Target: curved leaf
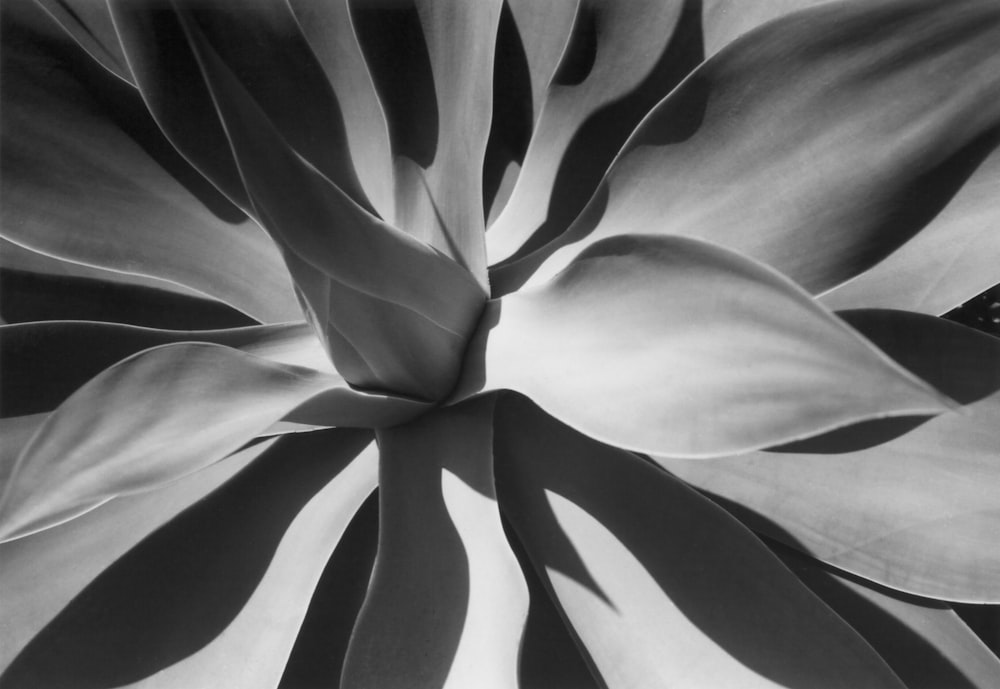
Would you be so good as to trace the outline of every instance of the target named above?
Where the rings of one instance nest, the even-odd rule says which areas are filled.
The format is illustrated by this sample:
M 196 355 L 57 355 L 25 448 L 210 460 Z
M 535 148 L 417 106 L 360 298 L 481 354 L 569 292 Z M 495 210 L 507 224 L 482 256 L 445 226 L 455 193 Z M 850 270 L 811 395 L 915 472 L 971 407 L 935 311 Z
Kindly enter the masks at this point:
M 1000 341 L 944 320 L 900 312 L 860 311 L 843 314 L 852 324 L 900 362 L 968 407 L 930 419 L 887 420 L 867 427 L 851 427 L 774 452 L 761 452 L 700 463 L 656 457 L 662 466 L 703 491 L 718 496 L 741 520 L 758 530 L 833 565 L 898 590 L 949 601 L 1000 602 L 1000 551 L 995 534 L 1000 510 L 1000 465 L 996 460 L 1000 439 Z
M 872 644 L 882 657 L 910 689 L 988 689 L 1000 685 L 1000 661 L 948 605 L 938 602 L 902 594 L 839 574 L 788 548 L 779 548 L 775 552 L 796 575 Z
M 741 256 L 699 241 L 680 237 L 622 236 L 596 243 L 550 283 L 491 303 L 492 315 L 485 317 L 472 352 L 482 351 L 482 360 L 470 355 L 460 392 L 506 388 L 526 394 L 552 415 L 595 438 L 627 448 L 683 456 L 713 456 L 807 436 L 865 418 L 942 411 L 948 403 L 926 385 L 896 365 L 780 275 Z
M 765 2 L 747 2 L 743 0 L 702 0 L 702 21 L 704 29 L 704 43 L 706 55 L 711 56 L 723 49 L 731 42 L 753 29 L 766 23 L 797 11 L 803 10 L 830 0 L 769 0 Z
M 485 398 L 433 413 L 412 424 L 380 432 L 380 518 L 379 547 L 369 591 L 355 627 L 344 666 L 342 687 L 508 687 L 516 685 L 518 652 L 528 609 L 527 587 L 503 533 L 493 487 L 492 434 L 493 399 Z
M 577 3 L 535 3 L 540 31 L 543 19 L 564 22 L 567 10 L 576 9 L 572 30 L 555 74 L 541 84 L 547 90 L 538 94 L 539 79 L 532 73 L 532 89 L 542 104 L 520 174 L 507 204 L 487 233 L 487 255 L 493 264 L 518 254 L 527 240 L 537 234 L 545 241 L 564 231 L 588 200 L 614 156 L 643 116 L 703 58 L 699 45 L 684 46 L 684 39 L 700 40 L 700 32 L 680 28 L 684 2 L 655 0 L 625 3 L 603 0 L 582 0 Z M 515 19 L 526 12 L 514 4 Z M 669 51 L 672 43 L 681 44 Z
M 93 580 L 20 654 L 3 678 L 24 685 L 29 677 L 45 687 L 70 684 L 93 686 L 207 686 L 273 687 L 278 684 L 319 577 L 350 518 L 375 486 L 376 466 L 375 451 L 361 452 L 372 436 L 363 431 L 337 431 L 299 436 L 279 443 L 221 488 L 148 536 Z
M 21 451 L 45 420 L 48 414 L 39 413 L 0 418 L 0 486 L 5 486 L 9 481 L 18 457 Z
M 113 74 L 124 81 L 131 83 L 132 77 L 123 53 L 107 5 L 90 0 L 35 0 L 86 53 Z
M 484 291 L 487 287 L 481 174 L 492 114 L 492 83 L 494 47 L 502 0 L 483 0 L 471 3 L 460 0 L 408 0 L 394 3 L 350 2 L 353 23 L 387 119 L 395 176 L 395 225 L 433 246 L 469 270 Z
M 0 581 L 5 592 L 4 623 L 0 625 L 0 672 L 6 669 L 27 644 L 58 615 L 60 611 L 105 570 L 150 534 L 232 478 L 256 458 L 273 446 L 274 439 L 257 444 L 157 490 L 113 499 L 72 521 L 27 537 L 0 544 Z
M 995 146 L 1000 120 L 1000 57 L 994 47 L 1000 39 L 1000 9 L 994 2 L 971 0 L 943 4 L 931 0 L 833 3 L 790 15 L 752 31 L 705 63 L 649 114 L 616 159 L 588 207 L 559 239 L 497 279 L 501 284 L 517 284 L 545 259 L 534 280 L 554 275 L 590 242 L 619 233 L 671 233 L 707 239 L 741 251 L 775 267 L 814 293 L 834 287 L 874 265 L 924 228 L 949 201 Z
M 262 321 L 279 322 L 301 318 L 286 270 L 272 242 L 193 171 L 166 142 L 151 121 L 134 89 L 95 65 L 80 50 L 39 38 L 21 14 L 39 9 L 28 3 L 17 6 L 23 13 L 5 6 L 2 167 L 2 236 L 32 250 L 88 266 L 175 282 L 220 300 Z
M 305 37 L 337 96 L 343 117 L 350 157 L 364 192 L 379 216 L 391 222 L 394 217 L 393 173 L 386 121 L 352 24 L 347 0 L 317 3 L 310 0 L 290 0 L 289 4 Z
M 867 644 L 801 584 L 748 530 L 706 499 L 634 455 L 595 442 L 558 423 L 525 403 L 505 400 L 498 406 L 496 441 L 498 488 L 501 504 L 533 562 L 608 687 L 662 686 L 807 687 L 902 687 L 896 677 Z
M 1000 272 L 997 268 L 1000 252 L 1000 204 L 995 200 L 1000 187 L 1000 148 L 995 148 L 938 215 L 917 235 L 871 269 L 821 296 L 822 302 L 832 309 L 863 308 L 891 308 L 941 315 L 1000 282 Z
M 206 331 L 161 330 L 117 324 L 81 321 L 49 321 L 0 326 L 0 376 L 3 380 L 4 394 L 0 402 L 0 416 L 22 415 L 52 410 L 77 389 L 105 369 L 131 355 L 159 345 L 184 342 L 205 342 L 226 345 L 278 363 L 308 368 L 336 375 L 320 344 L 306 324 L 293 324 Z
M 307 369 L 275 363 L 219 345 L 182 343 L 146 350 L 107 369 L 77 391 L 50 416 L 22 452 L 0 502 L 1 534 L 6 539 L 23 536 L 78 516 L 117 495 L 139 492 L 170 482 L 222 458 L 303 403 L 322 393 L 338 396 L 337 406 L 350 425 L 359 414 L 354 408 L 365 404 L 367 395 L 345 388 L 340 378 Z
M 370 215 L 287 146 L 226 65 L 189 20 L 182 20 L 229 138 L 243 179 L 257 214 L 280 243 L 330 278 L 325 299 L 329 311 L 317 314 L 322 324 L 330 323 L 347 339 L 375 372 L 374 379 L 359 379 L 353 371 L 341 366 L 345 376 L 354 384 L 435 399 L 446 393 L 453 383 L 457 361 L 484 300 L 484 293 L 464 268 L 417 240 Z M 316 310 L 316 295 L 304 293 Z M 339 367 L 337 350 L 330 351 Z

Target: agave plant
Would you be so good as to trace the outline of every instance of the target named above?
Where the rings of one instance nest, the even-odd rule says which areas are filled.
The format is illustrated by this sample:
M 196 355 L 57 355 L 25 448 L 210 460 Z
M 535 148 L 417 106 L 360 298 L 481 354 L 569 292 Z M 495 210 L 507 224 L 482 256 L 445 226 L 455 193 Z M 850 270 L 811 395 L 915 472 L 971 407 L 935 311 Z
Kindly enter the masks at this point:
M 5 0 L 3 7 L 3 354 L 0 665 L 4 687 L 998 687 L 1000 662 L 951 605 L 1000 602 L 1000 340 L 940 316 L 1000 281 L 1000 4 L 994 1 L 480 0 L 162 0 Z

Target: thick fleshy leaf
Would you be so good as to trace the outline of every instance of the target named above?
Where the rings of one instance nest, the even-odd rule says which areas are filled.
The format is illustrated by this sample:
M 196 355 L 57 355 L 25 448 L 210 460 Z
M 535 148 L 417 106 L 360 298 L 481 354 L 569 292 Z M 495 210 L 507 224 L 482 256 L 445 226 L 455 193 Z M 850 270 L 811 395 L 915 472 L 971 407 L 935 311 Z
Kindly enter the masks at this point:
M 484 398 L 433 413 L 412 424 L 380 432 L 380 506 L 379 547 L 369 591 L 355 627 L 344 668 L 342 687 L 507 687 L 516 686 L 518 653 L 528 609 L 527 587 L 503 533 L 493 485 L 493 398 Z
M 354 624 L 366 594 L 377 550 L 378 532 L 378 491 L 376 490 L 365 501 L 355 515 L 330 558 L 318 583 L 277 689 L 302 689 L 308 687 L 338 686 Z
M 130 70 L 123 53 L 106 3 L 89 0 L 35 0 L 83 50 L 106 69 L 122 80 L 131 83 L 132 79 Z
M 138 286 L 181 294 L 188 297 L 204 299 L 206 295 L 178 283 L 137 274 L 125 273 L 94 267 L 50 256 L 21 246 L 0 237 L 0 268 L 48 276 L 68 277 Z
M 224 121 L 220 123 L 210 86 L 200 79 L 200 66 L 189 33 L 192 26 L 232 72 L 287 143 L 357 203 L 370 208 L 353 170 L 339 101 L 302 32 L 290 5 L 269 0 L 246 3 L 173 2 L 166 5 L 115 1 L 110 3 L 123 47 L 146 103 L 166 135 L 191 162 L 243 208 L 250 211 L 240 178 L 239 164 L 227 147 Z
M 874 267 L 822 296 L 821 300 L 831 309 L 864 308 L 891 308 L 941 315 L 1000 282 L 1000 204 L 996 201 L 1000 188 L 1000 148 L 995 148 L 938 215 L 916 236 Z
M 81 321 L 49 321 L 0 326 L 0 374 L 3 378 L 5 395 L 0 402 L 3 417 L 51 410 L 82 385 L 108 367 L 140 351 L 164 344 L 183 342 L 208 342 L 236 347 L 277 362 L 333 372 L 318 342 L 305 324 L 254 327 L 213 331 L 181 331 L 163 330 L 108 323 Z
M 41 38 L 24 16 L 42 11 L 29 3 L 5 3 L 3 29 L 3 142 L 2 149 L 3 237 L 36 251 L 89 266 L 176 282 L 229 304 L 265 322 L 282 322 L 300 317 L 287 272 L 273 243 L 180 158 L 158 131 L 134 89 L 96 65 L 77 47 Z
M 766 23 L 797 11 L 806 9 L 829 0 L 768 0 L 764 2 L 746 2 L 746 0 L 702 0 L 701 7 L 705 55 L 711 56 L 723 49 L 732 41 L 753 29 Z
M 484 300 L 484 293 L 465 269 L 432 248 L 370 215 L 290 149 L 194 24 L 184 18 L 183 22 L 228 135 L 243 179 L 258 217 L 281 244 L 332 279 L 324 297 L 329 309 L 320 323 L 329 322 L 353 345 L 375 373 L 374 379 L 358 379 L 351 370 L 340 369 L 353 384 L 437 399 L 451 388 L 465 341 Z M 304 291 L 316 310 L 317 296 Z M 335 363 L 340 367 L 336 350 L 331 352 Z
M 0 535 L 5 538 L 20 537 L 76 517 L 113 497 L 155 488 L 208 465 L 233 451 L 310 398 L 336 395 L 345 425 L 353 425 L 365 394 L 348 389 L 338 377 L 307 369 L 271 362 L 221 345 L 181 343 L 147 350 L 110 367 L 77 391 L 50 416 L 22 452 L 0 503 Z
M 47 415 L 42 413 L 0 418 L 0 487 L 5 486 L 8 482 L 20 452 L 45 420 Z
M 388 122 L 396 185 L 394 224 L 433 246 L 467 268 L 485 291 L 487 284 L 481 173 L 491 121 L 494 45 L 502 0 L 409 0 L 391 3 L 350 2 L 352 18 Z
M 0 624 L 0 668 L 5 669 L 30 641 L 72 600 L 106 569 L 154 531 L 225 483 L 274 444 L 274 439 L 256 444 L 202 470 L 154 491 L 113 499 L 79 518 L 29 537 L 0 544 L 0 581 L 6 594 L 3 619 Z M 45 575 L 46 579 L 41 586 L 39 577 Z
M 486 239 L 489 261 L 494 264 L 515 255 L 534 234 L 534 246 L 563 232 L 589 199 L 610 162 L 643 116 L 703 58 L 697 21 L 693 4 L 682 22 L 684 2 L 656 0 L 623 3 L 612 0 L 582 0 L 578 3 L 534 3 L 547 9 L 532 10 L 544 20 L 565 22 L 564 12 L 577 6 L 572 31 L 552 80 L 543 82 L 546 92 L 538 94 L 543 102 L 520 174 L 507 205 L 491 227 Z M 540 80 L 532 74 L 532 91 L 536 93 Z M 515 4 L 515 19 L 526 13 Z M 557 45 L 561 42 L 561 33 L 556 33 Z
M 850 323 L 901 363 L 966 406 L 932 419 L 897 419 L 856 426 L 772 452 L 762 452 L 704 462 L 656 458 L 661 465 L 698 488 L 723 500 L 726 507 L 751 527 L 836 566 L 901 591 L 952 601 L 1000 602 L 1000 555 L 996 526 L 1000 510 L 1000 433 L 1000 340 L 941 319 L 899 312 L 860 311 L 843 313 Z
M 837 572 L 789 548 L 774 546 L 777 555 L 813 591 L 868 640 L 909 689 L 990 689 L 1000 685 L 1000 661 L 947 604 L 899 593 Z
M 348 0 L 318 3 L 311 0 L 290 0 L 289 4 L 295 15 L 302 32 L 321 66 L 337 97 L 343 118 L 351 160 L 362 187 L 373 207 L 383 219 L 391 222 L 394 218 L 394 195 L 392 161 L 389 148 L 388 127 L 351 20 Z
M 305 323 L 208 331 L 184 331 L 162 330 L 107 323 L 76 321 L 57 321 L 0 326 L 0 377 L 3 381 L 4 394 L 0 401 L 0 416 L 22 415 L 52 410 L 82 385 L 105 369 L 127 357 L 155 346 L 183 342 L 205 342 L 226 345 L 279 363 L 309 368 L 336 375 L 316 337 Z
M 504 292 L 521 282 L 548 255 L 536 278 L 552 276 L 590 242 L 619 233 L 670 233 L 709 239 L 767 262 L 815 293 L 842 283 L 877 263 L 925 227 L 949 201 L 996 144 L 995 130 L 1000 123 L 1000 9 L 995 2 L 971 0 L 943 4 L 931 0 L 833 3 L 790 15 L 752 31 L 708 61 L 650 113 L 619 155 L 589 205 L 559 239 L 498 278 Z
M 744 257 L 703 242 L 682 237 L 620 236 L 595 244 L 550 283 L 494 301 L 470 350 L 483 358 L 469 357 L 459 392 L 507 388 L 526 394 L 552 415 L 592 437 L 630 449 L 682 456 L 713 456 L 804 437 L 866 418 L 942 411 L 948 402 L 874 348 L 784 277 Z
M 275 687 L 280 679 L 317 582 L 346 525 L 375 485 L 377 463 L 374 449 L 358 454 L 371 438 L 363 431 L 335 431 L 296 437 L 277 444 L 226 485 L 143 540 L 87 586 L 17 657 L 4 678 L 19 686 L 34 678 L 37 685 L 176 687 L 208 686 Z
M 902 687 L 892 672 L 859 636 L 806 589 L 754 535 L 712 503 L 635 455 L 595 442 L 551 419 L 527 402 L 510 398 L 498 404 L 496 441 L 498 488 L 501 504 L 533 562 L 608 688 L 645 686 L 790 687 Z

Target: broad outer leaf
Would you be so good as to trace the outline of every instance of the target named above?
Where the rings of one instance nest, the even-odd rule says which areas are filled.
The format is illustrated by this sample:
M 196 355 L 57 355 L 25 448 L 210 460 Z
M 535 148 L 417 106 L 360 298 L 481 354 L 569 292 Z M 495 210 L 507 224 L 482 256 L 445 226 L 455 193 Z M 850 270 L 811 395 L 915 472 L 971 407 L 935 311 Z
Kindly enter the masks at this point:
M 587 201 L 613 158 L 641 118 L 685 75 L 662 72 L 687 65 L 678 55 L 665 55 L 675 35 L 684 3 L 676 0 L 641 0 L 625 3 L 608 0 L 582 0 L 578 2 L 533 3 L 547 9 L 534 11 L 549 21 L 565 21 L 562 15 L 576 6 L 575 19 L 559 65 L 540 95 L 542 105 L 517 182 L 506 206 L 487 233 L 487 252 L 491 264 L 513 257 L 535 232 L 551 236 L 563 232 Z M 561 43 L 562 31 L 544 38 Z M 532 92 L 538 91 L 537 78 L 532 74 Z M 691 68 L 704 57 L 697 50 Z M 514 5 L 516 17 L 524 12 Z
M 202 684 L 258 689 L 272 689 L 280 681 L 317 583 L 329 558 L 352 517 L 375 487 L 378 474 L 377 452 L 374 445 L 353 460 L 333 444 L 330 457 L 308 457 L 313 462 L 337 462 L 342 469 L 304 505 L 287 528 L 266 572 L 239 614 L 216 639 L 196 654 L 147 679 L 127 686 L 139 689 L 190 687 Z
M 833 3 L 791 15 L 752 31 L 705 63 L 649 114 L 618 156 L 588 207 L 560 239 L 498 279 L 504 292 L 521 281 L 540 260 L 562 246 L 539 270 L 536 280 L 553 275 L 590 242 L 618 233 L 670 233 L 708 239 L 748 254 L 775 267 L 815 293 L 838 285 L 877 263 L 925 227 L 958 190 L 990 150 L 984 143 L 1000 124 L 1000 6 L 990 1 L 962 0 L 945 4 L 931 0 L 865 0 Z
M 41 39 L 23 18 L 42 11 L 28 3 L 5 4 L 3 84 L 2 236 L 33 250 L 76 263 L 175 282 L 229 304 L 264 322 L 281 322 L 301 317 L 286 270 L 273 243 L 193 171 L 159 134 L 133 88 L 90 62 L 88 57 L 74 45 L 71 50 Z
M 62 276 L 88 279 L 98 281 L 134 285 L 176 293 L 195 298 L 204 298 L 208 296 L 177 283 L 142 275 L 118 272 L 86 265 L 50 256 L 21 246 L 0 237 L 0 267 L 8 269 L 49 276 Z
M 375 449 L 361 452 L 371 439 L 369 432 L 352 430 L 310 434 L 280 441 L 226 483 L 143 538 L 86 585 L 15 659 L 4 678 L 16 686 L 205 686 L 276 687 L 319 578 L 348 521 L 373 488 L 376 477 Z M 100 532 L 114 539 L 114 528 Z
M 115 496 L 144 491 L 169 482 L 219 460 L 306 401 L 321 393 L 340 392 L 343 415 L 350 419 L 356 402 L 365 395 L 348 389 L 339 378 L 311 370 L 275 363 L 219 345 L 180 343 L 147 350 L 110 367 L 73 394 L 46 421 L 20 455 L 11 480 L 5 488 L 0 505 L 0 536 L 6 539 L 23 536 L 76 517 Z
M 853 427 L 774 452 L 760 452 L 702 463 L 656 457 L 661 465 L 698 488 L 724 500 L 724 504 L 749 526 L 833 565 L 901 591 L 947 600 L 1000 603 L 1000 554 L 996 526 L 1000 511 L 1000 433 L 1000 341 L 950 322 L 926 316 L 875 310 L 844 313 L 850 322 L 901 363 L 964 404 L 965 408 L 930 419 L 900 419 Z
M 1000 282 L 1000 204 L 996 200 L 1000 191 L 1000 148 L 993 148 L 992 152 L 938 215 L 915 237 L 868 271 L 822 295 L 821 300 L 832 309 L 863 308 L 891 308 L 941 315 Z M 983 147 L 996 146 L 997 140 L 983 139 Z
M 473 346 L 483 353 L 480 361 L 471 356 L 459 392 L 507 388 L 526 394 L 552 415 L 592 437 L 630 449 L 680 456 L 706 457 L 788 441 L 870 417 L 942 411 L 946 404 L 942 397 L 879 352 L 784 277 L 744 257 L 699 241 L 680 237 L 618 236 L 592 246 L 550 283 L 494 301 Z
M 805 588 L 749 531 L 712 503 L 637 456 L 597 443 L 558 423 L 522 400 L 498 404 L 496 442 L 498 487 L 502 508 L 599 674 L 608 688 L 648 686 L 737 687 L 902 687 L 891 671 L 858 635 Z
M 8 483 L 19 455 L 21 451 L 44 421 L 48 414 L 39 413 L 0 418 L 0 489 Z
M 388 122 L 395 177 L 395 225 L 433 246 L 466 268 L 485 291 L 487 286 L 481 173 L 491 120 L 494 46 L 502 1 L 498 0 L 414 0 L 400 3 L 351 2 L 354 23 Z
M 4 382 L 4 395 L 0 402 L 0 412 L 5 416 L 50 411 L 82 385 L 108 367 L 145 349 L 165 344 L 184 342 L 205 342 L 226 345 L 278 363 L 308 368 L 337 376 L 319 342 L 309 327 L 303 323 L 203 331 L 162 330 L 111 323 L 80 321 L 46 321 L 0 326 L 0 375 Z
M 707 56 L 711 56 L 723 49 L 732 41 L 758 26 L 796 11 L 806 9 L 829 0 L 768 0 L 764 2 L 747 2 L 743 0 L 703 0 L 701 9 L 705 51 Z
M 155 530 L 223 484 L 274 444 L 273 439 L 255 445 L 157 490 L 113 499 L 76 519 L 28 537 L 0 544 L 0 582 L 5 593 L 4 615 L 0 623 L 0 672 L 6 669 L 17 654 L 73 599 L 104 570 Z M 5 433 L 3 447 L 8 447 L 8 437 Z
M 849 576 L 842 575 L 791 549 L 776 546 L 776 553 L 797 576 L 861 634 L 875 649 L 910 689 L 990 689 L 1000 685 L 1000 661 L 947 604 L 899 593 Z
M 511 687 L 517 685 L 517 659 L 528 608 L 527 587 L 503 533 L 493 485 L 492 434 L 493 398 L 484 398 L 432 413 L 413 423 L 380 432 L 380 498 L 379 547 L 369 591 L 355 627 L 345 662 L 342 687 L 359 687 Z

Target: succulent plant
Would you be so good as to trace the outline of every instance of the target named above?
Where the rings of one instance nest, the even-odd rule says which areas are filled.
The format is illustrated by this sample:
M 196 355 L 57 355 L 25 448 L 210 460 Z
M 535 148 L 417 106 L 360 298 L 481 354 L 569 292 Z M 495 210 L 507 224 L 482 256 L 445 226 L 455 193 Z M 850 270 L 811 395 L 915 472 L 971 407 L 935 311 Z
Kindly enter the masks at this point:
M 5 0 L 3 7 L 3 296 L 0 482 L 1 683 L 6 687 L 764 687 L 990 687 L 1000 685 L 1000 661 L 951 606 L 1000 603 L 1000 338 L 940 317 L 1000 282 L 1000 3 L 989 0 L 699 0 L 199 0 Z

